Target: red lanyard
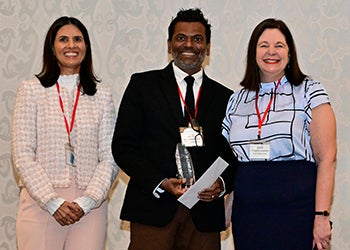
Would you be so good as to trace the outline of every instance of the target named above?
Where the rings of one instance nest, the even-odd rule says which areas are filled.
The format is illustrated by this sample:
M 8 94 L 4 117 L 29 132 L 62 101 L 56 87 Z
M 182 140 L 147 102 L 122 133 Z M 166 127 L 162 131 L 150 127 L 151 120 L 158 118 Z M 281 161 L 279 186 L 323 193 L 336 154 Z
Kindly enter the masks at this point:
M 261 114 L 258 107 L 258 100 L 259 96 L 258 92 L 256 92 L 255 105 L 257 115 L 258 119 L 258 131 L 257 135 L 259 140 L 261 137 L 261 131 L 262 125 L 266 118 L 268 111 L 270 110 L 273 98 L 273 93 L 271 93 L 270 100 L 267 106 L 262 118 L 261 119 Z M 275 87 L 274 93 L 276 94 L 276 92 L 281 80 L 281 78 L 280 77 Z
M 200 86 L 200 88 L 198 92 L 197 98 L 195 106 L 194 115 L 194 117 L 192 117 L 189 111 L 187 106 L 180 89 L 179 84 L 178 87 L 178 92 L 185 108 L 190 118 L 191 121 L 192 119 L 197 117 L 198 107 L 198 102 L 200 97 L 201 91 L 201 87 L 203 86 Z
M 63 103 L 60 92 L 60 88 L 58 83 L 56 81 L 56 85 L 59 96 L 59 100 L 61 109 L 63 114 L 65 124 L 67 133 L 68 135 L 68 142 L 70 146 L 71 144 L 71 137 L 70 135 L 74 125 L 75 115 L 76 117 L 76 111 L 80 95 L 80 93 L 81 85 L 79 84 L 77 92 L 75 101 L 72 115 L 70 125 L 69 127 L 68 121 L 65 115 Z

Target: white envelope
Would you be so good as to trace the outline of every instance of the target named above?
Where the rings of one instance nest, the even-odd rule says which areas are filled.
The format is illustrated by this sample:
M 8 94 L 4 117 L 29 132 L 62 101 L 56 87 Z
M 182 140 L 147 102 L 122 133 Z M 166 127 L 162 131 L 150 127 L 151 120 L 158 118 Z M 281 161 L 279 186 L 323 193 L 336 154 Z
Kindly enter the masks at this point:
M 209 188 L 221 174 L 228 166 L 229 164 L 220 157 L 217 158 L 217 159 L 210 167 L 182 196 L 178 198 L 179 199 L 177 200 L 190 209 L 199 201 L 198 196 L 199 191 L 205 188 Z

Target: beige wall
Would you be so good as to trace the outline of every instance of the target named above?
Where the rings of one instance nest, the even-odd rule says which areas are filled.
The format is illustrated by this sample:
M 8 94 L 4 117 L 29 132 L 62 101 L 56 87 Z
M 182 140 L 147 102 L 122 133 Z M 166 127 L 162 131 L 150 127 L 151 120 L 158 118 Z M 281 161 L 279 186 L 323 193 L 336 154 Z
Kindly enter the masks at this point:
M 16 90 L 21 80 L 30 78 L 39 71 L 41 66 L 42 46 L 45 34 L 52 21 L 62 15 L 77 16 L 88 28 L 91 36 L 95 69 L 104 82 L 112 86 L 116 107 L 118 107 L 123 92 L 132 72 L 164 67 L 168 60 L 166 48 L 167 28 L 171 18 L 182 7 L 200 7 L 213 25 L 211 54 L 205 71 L 211 76 L 231 88 L 238 89 L 238 83 L 243 74 L 245 53 L 249 36 L 254 26 L 263 19 L 270 17 L 282 18 L 291 29 L 296 41 L 300 63 L 304 71 L 322 82 L 328 90 L 336 114 L 338 126 L 338 144 L 339 148 L 335 192 L 331 216 L 334 223 L 334 233 L 332 243 L 332 250 L 350 249 L 350 176 L 349 172 L 350 152 L 350 36 L 350 1 L 342 0 L 281 0 L 277 1 L 265 0 L 203 0 L 199 1 L 123 0 L 1 0 L 0 4 L 0 62 L 1 68 L 0 109 L 0 248 L 15 250 L 15 222 L 17 206 L 18 190 L 12 170 L 10 155 L 10 133 L 11 117 Z M 126 224 L 121 222 L 118 218 L 127 180 L 126 175 L 121 175 L 114 186 L 109 205 L 109 216 L 107 249 L 126 249 L 129 235 Z M 233 249 L 231 237 L 222 241 L 223 249 Z

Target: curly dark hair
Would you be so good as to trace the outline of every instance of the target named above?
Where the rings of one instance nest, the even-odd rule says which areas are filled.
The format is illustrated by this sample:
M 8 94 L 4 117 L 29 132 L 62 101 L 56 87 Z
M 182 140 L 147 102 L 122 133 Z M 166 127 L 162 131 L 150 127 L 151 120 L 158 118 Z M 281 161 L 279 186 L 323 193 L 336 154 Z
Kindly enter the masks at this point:
M 205 28 L 206 38 L 207 43 L 210 43 L 211 35 L 211 26 L 208 22 L 208 19 L 204 18 L 204 16 L 202 12 L 199 8 L 194 8 L 196 9 L 190 9 L 184 10 L 186 9 L 180 9 L 175 18 L 173 18 L 168 28 L 168 41 L 172 41 L 171 40 L 174 33 L 175 25 L 179 22 L 199 22 L 203 24 Z

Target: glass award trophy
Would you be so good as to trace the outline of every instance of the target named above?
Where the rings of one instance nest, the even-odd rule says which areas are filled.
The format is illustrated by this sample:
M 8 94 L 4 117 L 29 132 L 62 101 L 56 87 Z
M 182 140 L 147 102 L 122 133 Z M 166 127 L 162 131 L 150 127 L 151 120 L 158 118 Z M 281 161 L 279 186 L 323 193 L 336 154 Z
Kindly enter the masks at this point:
M 176 146 L 176 150 L 175 155 L 178 172 L 178 178 L 185 178 L 186 180 L 186 187 L 190 187 L 194 182 L 195 181 L 195 177 L 193 165 L 192 161 L 191 156 L 187 148 L 180 143 L 179 142 Z

